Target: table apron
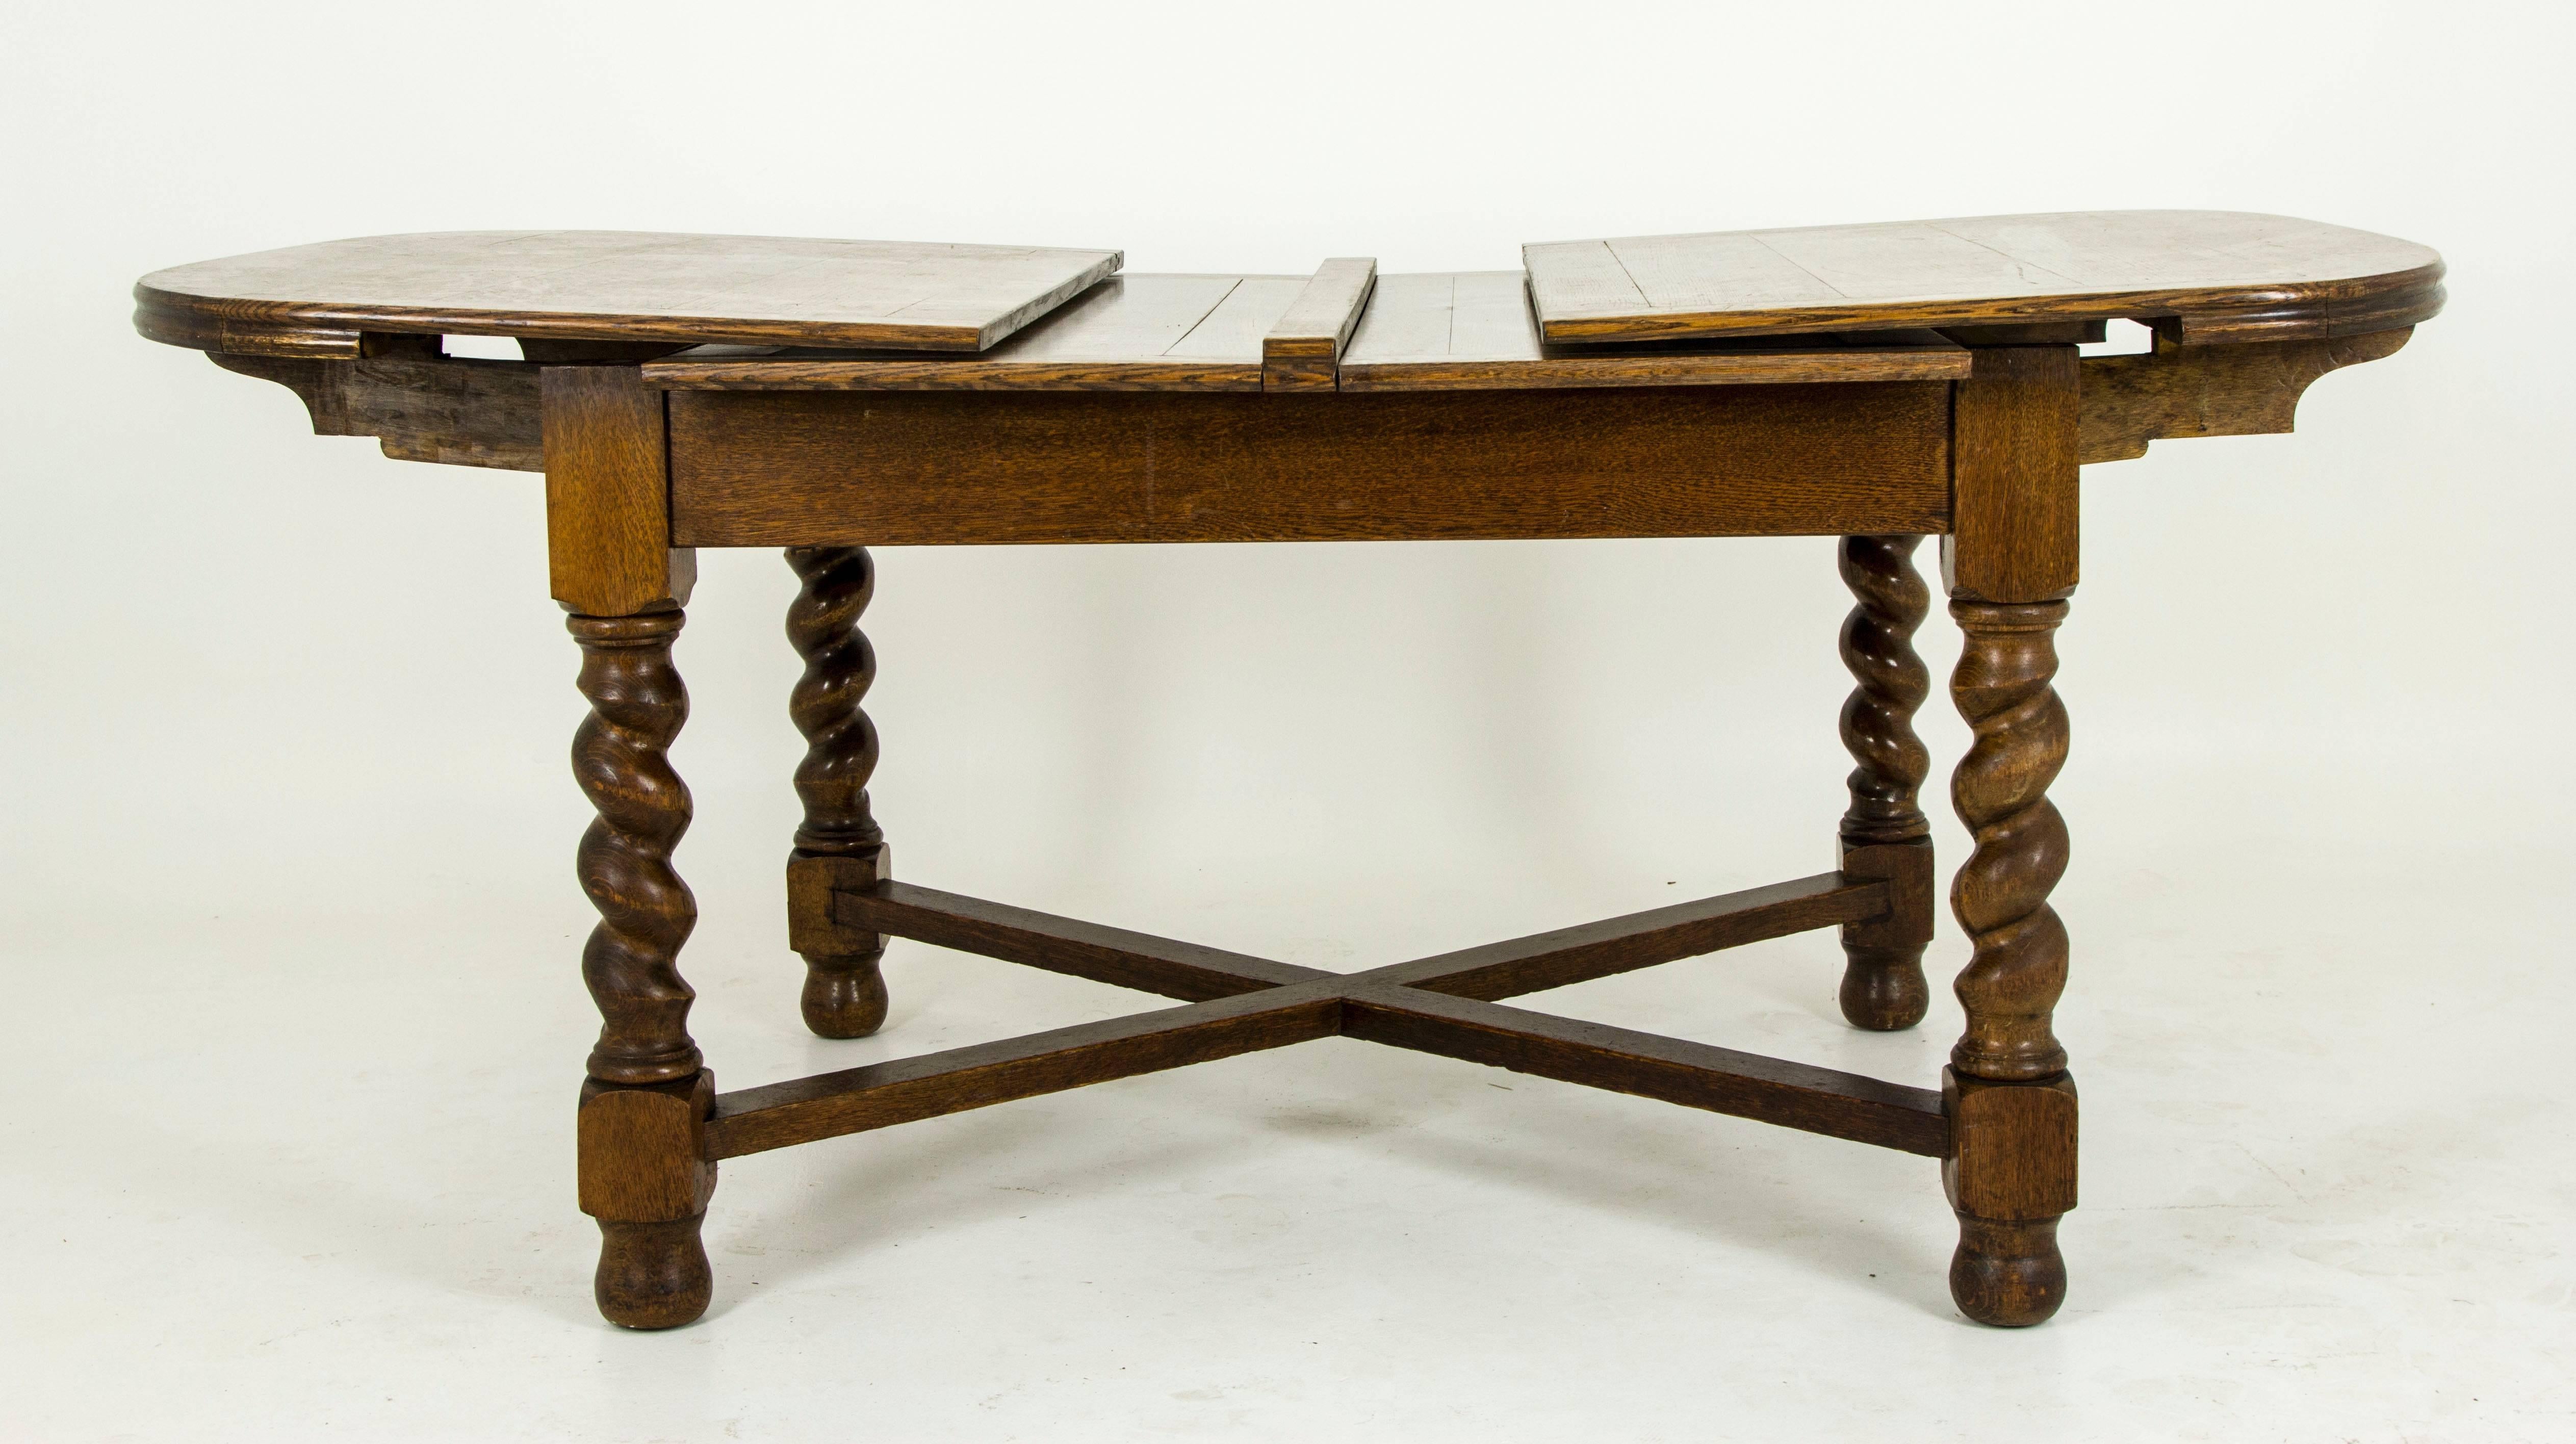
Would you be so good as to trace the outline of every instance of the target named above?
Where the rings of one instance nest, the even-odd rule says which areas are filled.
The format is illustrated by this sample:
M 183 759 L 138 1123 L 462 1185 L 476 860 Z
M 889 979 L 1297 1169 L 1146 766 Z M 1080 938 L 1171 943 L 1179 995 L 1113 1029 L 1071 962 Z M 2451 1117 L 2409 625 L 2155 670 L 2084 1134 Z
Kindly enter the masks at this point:
M 1951 384 L 1934 382 L 1411 394 L 865 393 L 668 392 L 672 537 L 674 546 L 759 546 L 1368 540 L 1946 533 L 1950 528 Z

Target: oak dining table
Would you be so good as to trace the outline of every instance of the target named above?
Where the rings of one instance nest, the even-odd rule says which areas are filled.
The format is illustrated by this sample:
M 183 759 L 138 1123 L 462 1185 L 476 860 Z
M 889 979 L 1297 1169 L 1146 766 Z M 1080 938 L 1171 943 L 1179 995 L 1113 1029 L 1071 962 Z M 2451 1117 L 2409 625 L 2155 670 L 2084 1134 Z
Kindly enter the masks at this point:
M 589 711 L 571 746 L 575 779 L 595 808 L 576 871 L 599 916 L 579 963 L 602 1020 L 578 1093 L 577 1199 L 602 1230 L 595 1299 L 614 1324 L 654 1330 L 697 1320 L 714 1286 L 700 1231 L 724 1160 L 1323 1037 L 1349 1036 L 1936 1159 L 1960 1235 L 1948 1282 L 1965 1316 L 2005 1327 L 2046 1321 L 2068 1287 L 2056 1228 L 2076 1202 L 2078 1095 L 2051 1017 L 2068 977 L 2069 933 L 2049 902 L 2070 845 L 2047 791 L 2069 748 L 2054 642 L 2077 584 L 2081 468 L 2140 456 L 2158 439 L 2287 432 L 2304 388 L 2331 369 L 2388 356 L 2442 306 L 2442 261 L 2423 245 L 2311 221 L 2232 212 L 2130 210 L 1531 243 L 1518 270 L 1382 275 L 1370 258 L 1332 258 L 1305 275 L 1130 275 L 1116 249 L 551 231 L 416 234 L 302 245 L 155 272 L 136 285 L 140 333 L 297 392 L 318 434 L 373 437 L 394 458 L 543 473 L 551 597 L 566 611 Z M 1043 913 L 899 880 L 867 792 L 881 749 L 863 704 L 876 664 L 860 622 L 875 584 L 870 546 L 1832 536 L 1853 601 L 1838 643 L 1855 683 L 1838 724 L 1854 763 L 1830 872 L 1341 974 Z M 805 668 L 787 703 L 806 743 L 784 888 L 805 1024 L 827 1039 L 874 1034 L 888 1014 L 881 958 L 895 937 L 1108 983 L 1174 1001 L 1135 1015 L 721 1092 L 687 1025 L 693 994 L 679 967 L 697 906 L 671 861 L 693 807 L 667 756 L 689 707 L 673 658 L 702 547 L 780 547 L 801 583 L 785 629 Z M 1548 1014 L 1506 1000 L 1811 929 L 1840 929 L 1840 1011 L 1858 1029 L 1905 1030 L 1926 1017 L 1937 880 L 1921 792 L 1932 762 L 1912 723 L 1931 680 L 1911 641 L 1930 604 L 1915 558 L 1927 536 L 1964 646 L 1948 690 L 1972 732 L 1950 796 L 1974 843 L 1948 890 L 1971 951 L 1954 978 L 1966 1025 L 1938 1079 L 1892 1081 Z M 2115 319 L 2147 325 L 2151 350 L 2086 355 Z M 521 360 L 449 355 L 447 336 L 515 338 Z

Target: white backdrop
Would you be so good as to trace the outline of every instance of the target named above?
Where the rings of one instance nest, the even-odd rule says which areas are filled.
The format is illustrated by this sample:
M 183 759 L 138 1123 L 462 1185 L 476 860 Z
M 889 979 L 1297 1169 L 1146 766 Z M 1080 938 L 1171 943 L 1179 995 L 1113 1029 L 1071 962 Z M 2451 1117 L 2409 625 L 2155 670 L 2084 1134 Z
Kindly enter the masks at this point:
M 2017 1417 L 2067 1438 L 2290 1437 L 2536 1438 L 2565 1416 L 2570 1166 L 2550 1024 L 2575 1004 L 2567 936 L 2566 622 L 2569 23 L 2562 7 L 2339 5 L 1339 6 L 49 6 L 13 17 L 0 69 L 8 162 L 5 619 L 0 627 L 1 955 L 20 1099 L 0 1127 L 16 1223 L 0 1431 L 35 1439 L 363 1427 L 379 1437 L 793 1437 L 868 1420 L 894 1437 L 1540 1437 L 1584 1419 L 1611 1436 L 1860 1437 Z M 1949 1225 L 1928 1166 L 1826 1142 L 1340 1042 L 730 1165 L 710 1226 L 720 1290 L 708 1323 L 652 1340 L 607 1333 L 587 1306 L 588 1228 L 570 1207 L 570 1103 L 591 1022 L 576 972 L 573 648 L 546 593 L 538 478 L 386 461 L 367 440 L 312 439 L 295 398 L 131 334 L 127 287 L 154 267 L 339 235 L 499 227 L 623 228 L 1120 246 L 1131 270 L 1307 271 L 1325 255 L 1376 255 L 1383 271 L 1511 268 L 1522 240 L 2000 212 L 2161 206 L 2275 210 L 2427 241 L 2451 263 L 2451 309 L 2394 358 L 2320 381 L 2291 436 L 2173 443 L 2086 477 L 2085 582 L 2061 641 L 2077 743 L 2059 790 L 2078 856 L 2059 897 L 2078 949 L 2062 1027 L 2087 1093 L 2086 1206 L 2066 1224 L 2073 1300 L 2041 1334 L 1973 1331 L 1941 1293 Z M 1356 967 L 1816 870 L 1843 802 L 1829 540 L 880 551 L 877 807 L 908 879 L 1329 967 Z M 675 755 L 699 802 L 680 865 L 699 893 L 697 1033 L 729 1086 L 1135 1010 L 1145 999 L 897 944 L 888 1032 L 845 1046 L 802 1037 L 777 875 L 794 817 L 782 563 L 709 552 L 679 654 L 697 709 Z M 1928 1082 L 1958 1024 L 1946 995 L 1918 1036 L 1857 1038 L 1833 1018 L 1838 953 L 1825 933 L 1538 1000 L 1550 1008 Z M 1923 728 L 1944 777 L 1965 736 L 1937 691 Z M 1944 676 L 1957 638 L 1936 615 L 1921 648 Z

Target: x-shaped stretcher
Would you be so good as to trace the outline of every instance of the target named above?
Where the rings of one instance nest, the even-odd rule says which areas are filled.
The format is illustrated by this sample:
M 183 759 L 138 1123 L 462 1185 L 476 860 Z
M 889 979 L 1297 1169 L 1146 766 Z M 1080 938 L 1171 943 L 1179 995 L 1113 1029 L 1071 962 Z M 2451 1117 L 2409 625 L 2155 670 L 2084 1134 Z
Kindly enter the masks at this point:
M 1949 1133 L 1940 1092 L 1738 1051 L 1500 1005 L 1500 1000 L 1819 928 L 1872 921 L 1890 911 L 1891 883 L 1838 871 L 1344 975 L 1050 915 L 878 878 L 870 865 L 840 858 L 800 858 L 790 866 L 792 944 L 800 951 L 862 951 L 890 935 L 1187 1001 L 1187 1005 L 719 1094 L 704 1128 L 704 1156 L 712 1161 L 1332 1036 L 1353 1037 L 1936 1157 L 1946 1153 Z

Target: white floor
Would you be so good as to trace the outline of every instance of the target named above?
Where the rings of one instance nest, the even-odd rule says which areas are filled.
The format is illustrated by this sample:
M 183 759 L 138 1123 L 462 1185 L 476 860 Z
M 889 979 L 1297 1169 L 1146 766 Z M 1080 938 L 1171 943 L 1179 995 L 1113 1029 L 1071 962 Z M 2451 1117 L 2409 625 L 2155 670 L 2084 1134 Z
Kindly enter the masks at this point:
M 2564 878 L 2528 848 L 2437 847 L 2399 867 L 2352 831 L 2293 843 L 2280 825 L 2207 826 L 2255 781 L 2211 774 L 2089 801 L 2092 845 L 2060 896 L 2079 937 L 2079 979 L 2061 1016 L 2085 1093 L 2084 1205 L 2063 1228 L 2075 1283 L 2065 1312 L 2036 1332 L 1989 1332 L 1953 1313 L 1942 1280 L 1952 1229 L 1926 1160 L 1339 1040 L 728 1163 L 708 1227 L 718 1297 L 697 1327 L 644 1337 L 601 1325 L 586 1297 L 594 1234 L 571 1206 L 569 1121 L 588 1004 L 570 982 L 580 902 L 529 889 L 468 904 L 453 876 L 390 878 L 375 901 L 445 923 L 306 910 L 41 921 L 10 984 L 20 1105 L 2 1129 L 13 1218 L 0 1435 L 12 1439 L 1135 1439 L 1622 1439 L 2543 1440 L 2576 1437 L 2576 1280 L 2564 1232 L 2576 1179 L 2557 1042 L 2576 995 L 2558 938 Z M 1148 1007 L 1141 997 L 898 943 L 893 1022 L 879 1039 L 835 1046 L 801 1036 L 765 864 L 701 886 L 699 1032 L 729 1086 Z M 1639 906 L 1633 889 L 1493 896 L 1397 879 L 1320 919 L 1311 897 L 1027 879 L 1020 900 L 1340 968 Z M 1928 1082 L 1956 1022 L 1947 999 L 1918 1036 L 1856 1036 L 1833 1018 L 1831 935 L 1815 935 L 1532 999 L 1554 1010 Z M 100 1045 L 107 1000 L 127 1018 L 121 1045 Z

